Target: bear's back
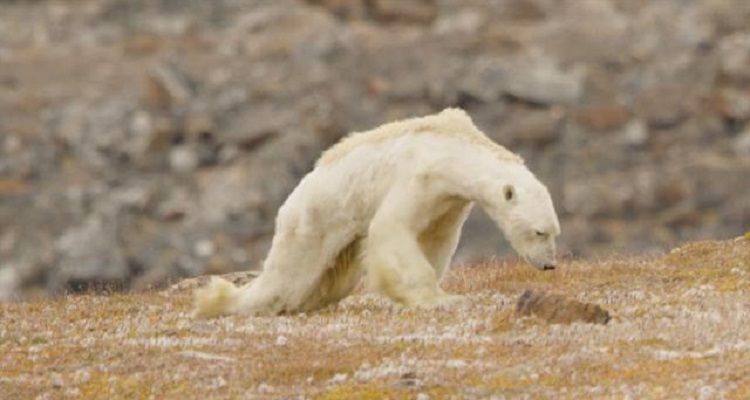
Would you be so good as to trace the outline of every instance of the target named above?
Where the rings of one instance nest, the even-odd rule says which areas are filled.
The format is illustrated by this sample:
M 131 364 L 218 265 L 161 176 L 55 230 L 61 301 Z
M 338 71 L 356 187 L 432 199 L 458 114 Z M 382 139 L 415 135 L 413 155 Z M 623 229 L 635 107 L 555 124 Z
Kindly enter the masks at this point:
M 331 164 L 349 154 L 353 149 L 366 144 L 373 144 L 394 139 L 409 134 L 434 134 L 455 137 L 489 149 L 502 159 L 522 163 L 522 158 L 496 143 L 479 130 L 465 111 L 457 108 L 449 108 L 435 114 L 387 123 L 369 131 L 352 133 L 324 152 L 316 163 L 316 167 Z

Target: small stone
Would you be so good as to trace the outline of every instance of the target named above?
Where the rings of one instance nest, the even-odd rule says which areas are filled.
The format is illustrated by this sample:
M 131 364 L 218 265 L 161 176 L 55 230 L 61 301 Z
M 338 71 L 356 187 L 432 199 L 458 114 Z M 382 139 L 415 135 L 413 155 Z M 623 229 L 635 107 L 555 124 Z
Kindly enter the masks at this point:
M 577 121 L 594 131 L 606 131 L 618 128 L 626 124 L 630 117 L 630 113 L 625 107 L 618 105 L 596 105 L 581 109 L 574 114 Z
M 681 177 L 677 177 L 670 179 L 666 179 L 657 186 L 656 191 L 657 206 L 666 208 L 680 202 L 691 195 L 692 191 L 688 181 Z
M 202 257 L 208 257 L 212 256 L 215 252 L 216 248 L 215 244 L 210 240 L 201 240 L 195 244 L 195 252 L 197 256 Z
M 115 207 L 116 209 L 125 208 L 142 211 L 146 209 L 151 199 L 152 194 L 147 187 L 132 186 L 130 187 L 124 187 L 111 191 L 107 201 L 109 205 Z
M 208 387 L 211 389 L 217 389 L 223 387 L 227 385 L 227 383 L 225 379 L 219 376 L 213 379 L 209 382 Z
M 189 140 L 205 140 L 209 139 L 215 130 L 215 121 L 211 114 L 207 112 L 191 112 L 185 117 L 184 130 Z
M 147 33 L 137 33 L 129 37 L 125 38 L 123 46 L 125 53 L 131 55 L 139 55 L 152 54 L 158 51 L 164 42 L 161 38 L 156 35 Z
M 13 266 L 8 264 L 0 265 L 0 302 L 12 300 L 17 294 L 21 281 L 20 277 Z
M 53 387 L 57 388 L 61 388 L 65 386 L 65 382 L 61 374 L 57 373 L 52 373 L 50 377 L 50 381 L 51 381 Z
M 181 145 L 173 148 L 170 153 L 169 158 L 170 167 L 177 172 L 189 172 L 195 170 L 200 164 L 199 156 L 193 147 L 189 145 Z
M 504 93 L 533 103 L 548 104 L 569 104 L 577 102 L 583 94 L 583 87 L 586 70 L 579 66 L 564 69 L 554 60 L 539 50 L 532 50 L 526 54 L 511 61 L 508 71 L 509 78 L 504 84 Z
M 485 20 L 484 16 L 479 12 L 475 10 L 464 10 L 459 12 L 455 15 L 451 15 L 439 18 L 435 23 L 433 30 L 436 33 L 440 35 L 464 35 L 475 34 L 483 24 Z
M 335 384 L 345 382 L 348 377 L 348 375 L 344 373 L 337 373 L 330 379 L 329 379 L 328 383 Z
M 1 234 L 0 235 L 0 253 L 9 253 L 18 243 L 18 236 L 13 230 L 9 230 Z
M 734 143 L 734 150 L 737 155 L 741 156 L 750 157 L 750 126 L 741 134 L 735 138 Z
M 677 85 L 656 85 L 639 93 L 636 98 L 635 103 L 635 109 L 636 115 L 643 117 L 651 127 L 665 129 L 679 125 L 690 113 L 692 106 L 693 94 L 689 88 Z
M 240 249 L 236 249 L 231 253 L 230 257 L 233 262 L 237 264 L 243 264 L 248 262 L 249 258 L 249 256 L 246 250 L 244 249 L 238 248 Z
M 146 111 L 140 110 L 135 113 L 130 122 L 130 131 L 133 137 L 124 145 L 133 160 L 142 165 L 164 160 L 167 152 L 177 132 L 177 128 L 172 118 L 160 114 L 153 115 Z
M 12 135 L 7 137 L 6 137 L 3 143 L 3 151 L 7 153 L 7 154 L 11 154 L 19 152 L 22 148 L 22 141 L 16 136 Z
M 417 374 L 416 373 L 412 371 L 407 371 L 409 372 L 406 372 L 401 375 L 401 379 L 415 379 L 417 378 Z
M 740 90 L 725 88 L 717 93 L 715 97 L 717 111 L 725 118 L 742 121 L 750 119 L 750 91 L 746 90 Z
M 504 135 L 511 138 L 515 142 L 531 145 L 536 147 L 540 147 L 552 143 L 558 139 L 564 115 L 560 110 L 554 108 L 550 110 L 532 110 L 514 113 L 514 117 L 509 122 L 503 130 Z
M 396 384 L 397 387 L 402 388 L 407 388 L 411 389 L 418 388 L 422 386 L 422 382 L 417 378 L 417 374 L 411 370 L 401 374 L 399 381 Z
M 323 7 L 333 14 L 340 18 L 347 19 L 361 19 L 365 17 L 367 13 L 366 7 L 364 2 L 359 0 L 307 0 L 311 3 Z
M 750 34 L 743 32 L 733 34 L 729 35 L 721 40 L 719 44 L 719 56 L 721 71 L 729 78 L 741 82 L 750 80 Z
M 131 131 L 137 136 L 144 136 L 150 133 L 152 129 L 152 121 L 148 113 L 142 110 L 138 110 L 133 116 L 130 125 Z
M 633 146 L 639 146 L 643 145 L 648 141 L 649 135 L 648 127 L 644 121 L 640 119 L 633 119 L 625 126 L 622 132 L 622 139 L 624 143 Z
M 262 106 L 249 109 L 229 119 L 226 127 L 222 130 L 221 135 L 223 141 L 237 146 L 244 151 L 250 151 L 255 149 L 280 135 L 288 124 L 292 123 L 294 115 L 285 112 L 281 112 L 271 107 L 265 107 Z
M 0 177 L 0 195 L 6 196 L 11 195 L 16 195 L 25 193 L 28 189 L 27 183 L 19 179 L 5 178 Z
M 57 241 L 56 246 L 59 257 L 59 262 L 55 271 L 56 275 L 52 282 L 53 287 L 75 283 L 76 287 L 85 288 L 89 282 L 117 282 L 125 279 L 129 272 L 128 265 L 122 250 L 117 234 L 117 227 L 112 219 L 99 215 L 91 215 L 83 224 L 69 228 Z
M 258 393 L 264 394 L 267 393 L 271 393 L 274 391 L 274 387 L 264 382 L 261 382 L 256 389 Z
M 516 308 L 517 313 L 522 316 L 529 316 L 533 315 L 553 324 L 567 324 L 575 322 L 583 322 L 599 324 L 607 324 L 611 318 L 608 312 L 597 305 L 589 303 L 583 303 L 575 300 L 569 299 L 562 295 L 547 293 L 543 291 L 526 290 L 520 297 L 517 303 Z
M 458 88 L 460 92 L 484 103 L 491 103 L 497 101 L 504 93 L 505 87 L 505 83 L 510 77 L 511 73 L 507 65 L 507 61 L 499 58 L 479 57 L 471 63 L 469 70 L 461 79 Z
M 437 5 L 435 1 L 413 0 L 374 0 L 372 3 L 372 11 L 375 18 L 384 22 L 396 22 L 419 23 L 425 24 L 433 21 L 437 15 Z

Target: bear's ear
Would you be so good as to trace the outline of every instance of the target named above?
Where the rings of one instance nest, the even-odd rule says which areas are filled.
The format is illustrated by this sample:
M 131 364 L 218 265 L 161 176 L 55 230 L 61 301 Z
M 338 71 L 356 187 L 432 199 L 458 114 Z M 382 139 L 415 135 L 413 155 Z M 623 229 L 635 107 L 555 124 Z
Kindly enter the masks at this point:
M 511 203 L 515 201 L 516 197 L 515 189 L 513 185 L 509 184 L 507 184 L 503 186 L 502 191 L 505 201 Z

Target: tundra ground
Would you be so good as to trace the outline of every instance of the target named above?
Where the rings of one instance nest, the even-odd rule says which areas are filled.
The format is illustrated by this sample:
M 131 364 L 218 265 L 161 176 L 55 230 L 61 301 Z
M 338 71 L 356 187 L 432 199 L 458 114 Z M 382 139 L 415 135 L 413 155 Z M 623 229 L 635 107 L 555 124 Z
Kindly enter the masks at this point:
M 4 399 L 55 398 L 200 398 L 427 399 L 522 398 L 750 398 L 750 237 L 726 241 L 690 243 L 657 259 L 619 258 L 565 262 L 554 271 L 541 273 L 527 266 L 492 262 L 452 269 L 443 284 L 447 290 L 467 295 L 466 303 L 431 311 L 403 309 L 362 290 L 333 308 L 302 315 L 253 318 L 234 316 L 211 320 L 190 319 L 192 281 L 166 290 L 129 293 L 74 295 L 0 305 L 0 392 Z M 535 317 L 519 317 L 514 310 L 516 301 L 525 288 L 546 290 L 605 307 L 614 317 L 607 325 L 583 324 L 550 324 Z

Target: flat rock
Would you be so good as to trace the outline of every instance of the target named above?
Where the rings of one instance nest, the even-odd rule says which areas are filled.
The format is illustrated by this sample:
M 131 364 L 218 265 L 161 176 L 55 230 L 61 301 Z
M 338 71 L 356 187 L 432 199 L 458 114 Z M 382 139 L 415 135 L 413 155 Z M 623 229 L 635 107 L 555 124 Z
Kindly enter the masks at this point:
M 128 264 L 119 244 L 115 224 L 112 218 L 107 218 L 100 215 L 92 215 L 79 226 L 70 228 L 57 240 L 56 244 L 59 260 L 50 284 L 52 288 L 65 287 L 75 290 L 84 289 L 105 283 L 109 284 L 118 285 L 127 279 L 128 271 Z
M 611 318 L 610 314 L 599 306 L 594 304 L 580 302 L 566 297 L 562 295 L 540 291 L 526 290 L 520 297 L 516 306 L 516 312 L 522 316 L 535 316 L 553 324 L 567 324 L 575 322 L 581 322 L 599 324 L 607 324 Z

